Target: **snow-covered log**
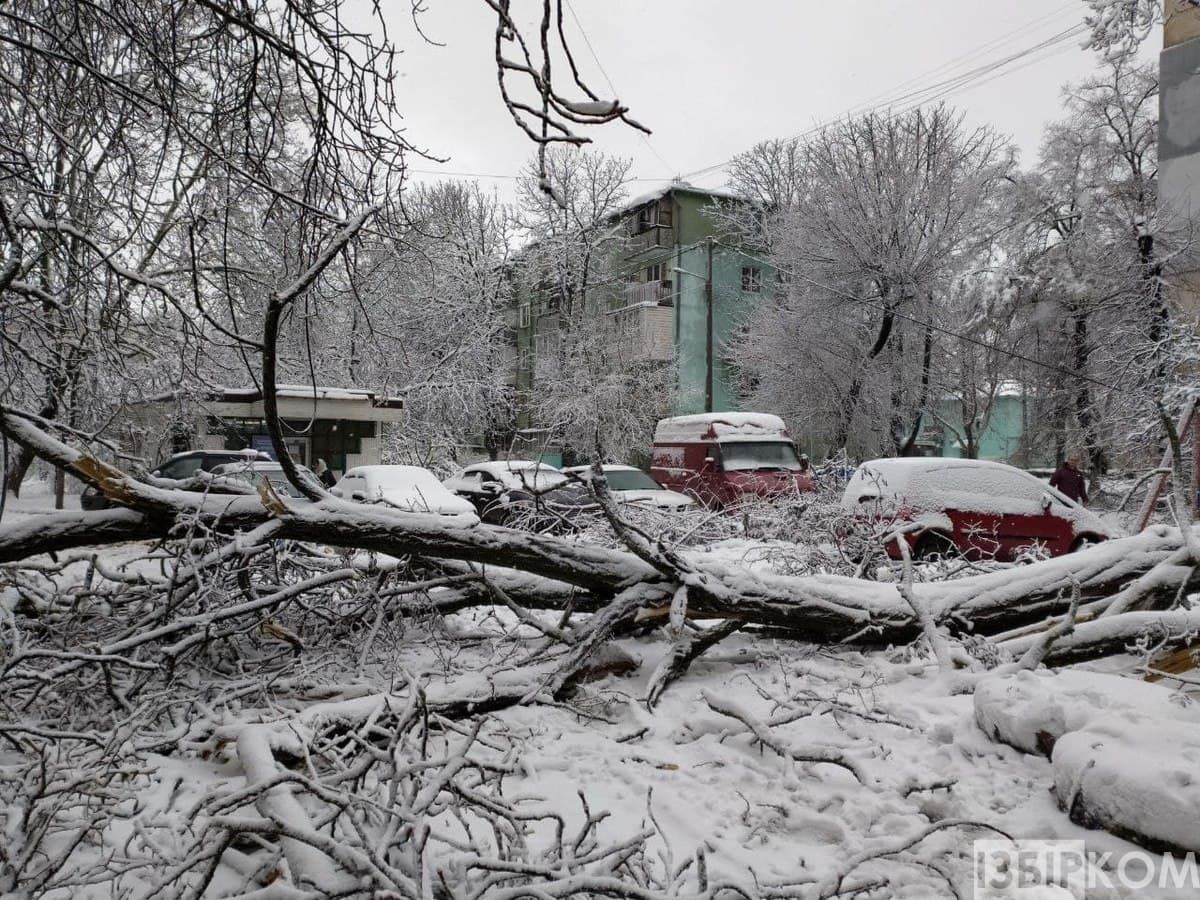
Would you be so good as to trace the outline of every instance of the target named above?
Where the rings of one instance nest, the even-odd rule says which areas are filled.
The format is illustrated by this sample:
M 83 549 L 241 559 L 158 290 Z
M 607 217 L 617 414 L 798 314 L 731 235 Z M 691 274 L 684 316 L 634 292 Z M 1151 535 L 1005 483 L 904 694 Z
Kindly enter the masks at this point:
M 53 553 L 82 546 L 114 544 L 127 541 L 152 539 L 163 535 L 164 524 L 129 509 L 120 508 L 98 512 L 85 512 L 28 517 L 17 521 L 6 521 L 0 525 L 0 563 L 13 562 L 44 553 Z
M 275 537 L 405 556 L 484 563 L 490 572 L 506 571 L 507 591 L 535 608 L 554 608 L 576 588 L 610 597 L 633 583 L 655 588 L 642 593 L 647 607 L 669 607 L 676 586 L 634 554 L 485 524 L 465 529 L 435 516 L 333 501 L 268 510 L 259 498 L 193 494 L 139 486 L 157 502 L 178 504 L 178 516 L 197 519 L 213 529 L 231 523 L 250 528 L 278 515 L 280 525 Z M 1077 579 L 1086 598 L 1106 597 L 1176 553 L 1182 544 L 1179 531 L 1160 526 L 1135 536 L 1102 544 L 1065 557 L 952 581 L 913 584 L 913 595 L 943 624 L 960 631 L 988 634 L 1039 620 L 1066 609 L 1072 578 Z M 810 640 L 891 643 L 911 639 L 919 632 L 911 609 L 893 584 L 836 576 L 793 577 L 754 573 L 716 560 L 696 559 L 696 575 L 721 592 L 698 594 L 688 605 L 693 618 L 729 618 L 791 632 Z M 115 540 L 170 536 L 171 521 L 154 513 L 113 512 L 52 514 L 0 526 L 0 561 L 12 561 L 49 548 L 58 550 Z M 1155 623 L 1181 619 L 1172 634 L 1182 634 L 1190 620 L 1178 614 L 1131 613 L 1094 623 L 1083 623 L 1050 651 L 1049 661 L 1067 660 L 1072 648 L 1085 648 L 1099 633 L 1110 636 L 1101 646 L 1111 648 Z M 1161 582 L 1160 598 L 1174 598 L 1181 585 L 1173 578 Z M 1006 645 L 1014 654 L 1024 652 L 1031 638 L 1017 638 Z M 486 591 L 471 595 L 490 605 Z M 1191 577 L 1190 570 L 1172 565 L 1174 571 Z M 460 596 L 461 608 L 472 601 Z
M 1100 828 L 1157 851 L 1188 853 L 1200 851 L 1200 781 L 1196 774 L 1200 759 L 1200 724 L 1132 714 L 1095 723 L 1063 736 L 1055 746 L 1052 759 L 1057 801 L 1075 823 L 1091 828 Z
M 1190 721 L 1200 727 L 1200 704 L 1183 695 L 1153 684 L 1112 674 L 1072 670 L 1054 672 L 1040 670 L 1004 675 L 990 675 L 979 682 L 974 693 L 975 721 L 989 737 L 1024 751 L 1048 756 L 1063 735 L 1086 727 L 1092 723 L 1126 719 L 1138 715 L 1153 715 L 1164 718 Z
M 1171 649 L 1193 643 L 1200 637 L 1200 610 L 1186 610 L 1130 612 L 1079 624 L 1072 633 L 1056 641 L 1045 657 L 1046 663 L 1061 666 L 1124 652 L 1132 647 L 1142 646 L 1158 651 Z M 1014 654 L 1022 654 L 1037 639 L 1035 634 L 1003 642 L 1001 646 Z

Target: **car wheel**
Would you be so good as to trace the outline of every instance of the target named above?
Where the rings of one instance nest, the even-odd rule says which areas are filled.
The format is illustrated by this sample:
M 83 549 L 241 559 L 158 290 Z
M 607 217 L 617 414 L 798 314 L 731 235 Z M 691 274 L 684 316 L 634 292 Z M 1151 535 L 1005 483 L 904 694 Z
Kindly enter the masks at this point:
M 508 526 L 510 517 L 508 508 L 503 504 L 497 500 L 493 500 L 480 506 L 479 511 L 480 518 L 483 522 L 500 526 Z
M 915 546 L 913 554 L 914 558 L 920 560 L 948 559 L 958 555 L 957 547 L 947 536 L 934 532 L 930 532 L 921 536 Z

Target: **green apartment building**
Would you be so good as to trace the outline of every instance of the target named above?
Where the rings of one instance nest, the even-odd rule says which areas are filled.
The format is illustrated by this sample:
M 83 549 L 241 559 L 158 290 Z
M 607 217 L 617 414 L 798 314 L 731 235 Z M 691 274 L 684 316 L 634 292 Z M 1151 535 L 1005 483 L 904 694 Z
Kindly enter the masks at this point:
M 604 274 L 588 290 L 587 307 L 604 311 L 612 326 L 612 339 L 624 342 L 622 355 L 631 367 L 672 367 L 676 388 L 664 415 L 738 409 L 727 347 L 741 325 L 774 285 L 774 276 L 765 262 L 741 247 L 735 233 L 714 214 L 717 205 L 739 203 L 734 196 L 677 182 L 632 200 L 608 220 L 603 263 L 596 268 Z M 538 390 L 538 358 L 554 348 L 567 311 L 549 282 L 520 274 L 514 277 L 513 335 L 515 354 L 513 383 L 519 400 Z M 536 422 L 525 402 L 517 422 L 523 434 L 536 436 L 544 423 Z

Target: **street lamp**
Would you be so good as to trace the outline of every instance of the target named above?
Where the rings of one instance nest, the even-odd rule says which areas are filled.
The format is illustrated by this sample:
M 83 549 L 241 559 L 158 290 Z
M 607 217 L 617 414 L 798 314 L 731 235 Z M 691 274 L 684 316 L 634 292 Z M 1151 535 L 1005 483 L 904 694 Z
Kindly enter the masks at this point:
M 708 237 L 707 242 L 707 274 L 703 276 L 679 267 L 672 267 L 671 271 L 703 280 L 705 284 L 706 332 L 705 412 L 713 412 L 714 402 L 714 353 L 713 279 L 713 237 Z

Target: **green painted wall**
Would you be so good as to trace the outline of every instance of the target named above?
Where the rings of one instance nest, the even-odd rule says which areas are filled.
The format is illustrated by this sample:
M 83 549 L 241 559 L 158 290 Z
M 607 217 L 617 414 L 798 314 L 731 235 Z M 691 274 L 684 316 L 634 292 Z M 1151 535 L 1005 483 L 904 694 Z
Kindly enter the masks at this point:
M 750 255 L 715 245 L 713 259 L 714 411 L 729 411 L 740 407 L 733 388 L 728 348 L 737 331 L 773 287 L 775 274 L 764 264 Z M 676 414 L 704 412 L 706 363 L 706 306 L 704 278 L 680 274 L 676 293 L 676 348 L 679 390 L 676 402 Z M 681 268 L 701 277 L 706 273 L 708 247 L 702 245 L 680 251 Z M 760 290 L 756 292 L 743 290 L 743 268 L 758 269 Z
M 1024 399 L 1018 394 L 1000 396 L 995 399 L 988 423 L 981 437 L 979 459 L 1007 461 L 1017 455 L 1021 447 L 1024 423 Z M 941 455 L 950 458 L 959 458 L 964 455 L 955 431 L 948 426 L 943 428 L 941 435 Z M 941 415 L 957 426 L 961 420 L 961 407 L 950 400 L 943 404 Z
M 634 234 L 619 244 L 609 265 L 596 267 L 622 273 L 618 280 L 603 281 L 591 291 L 591 301 L 614 309 L 625 305 L 624 284 L 643 281 L 645 265 L 661 263 L 664 278 L 673 282 L 677 376 L 678 389 L 674 413 L 704 412 L 706 359 L 704 278 L 707 262 L 707 237 L 731 246 L 737 244 L 734 234 L 723 231 L 710 215 L 714 195 L 677 186 L 665 194 L 660 202 L 671 204 L 671 226 Z M 774 286 L 774 274 L 766 264 L 736 250 L 717 245 L 713 257 L 714 353 L 714 411 L 724 411 L 740 408 L 733 391 L 727 348 L 737 329 Z M 533 334 L 555 326 L 538 322 L 550 323 L 553 312 L 547 309 L 537 285 L 525 283 L 517 272 L 513 281 L 514 304 L 512 318 L 516 356 L 534 366 L 537 353 Z M 761 276 L 759 292 L 742 290 L 743 267 L 757 268 Z M 513 384 L 520 393 L 533 389 L 532 369 L 517 367 Z M 518 421 L 520 427 L 534 426 L 527 408 L 522 408 Z M 519 310 L 522 304 L 528 305 L 528 325 L 522 326 Z M 692 272 L 695 276 L 669 271 L 676 267 Z

